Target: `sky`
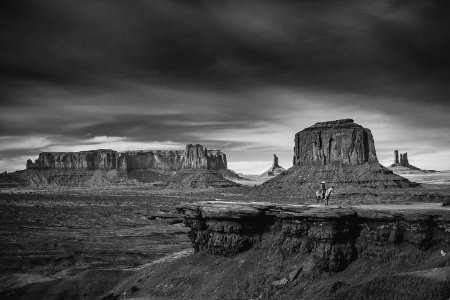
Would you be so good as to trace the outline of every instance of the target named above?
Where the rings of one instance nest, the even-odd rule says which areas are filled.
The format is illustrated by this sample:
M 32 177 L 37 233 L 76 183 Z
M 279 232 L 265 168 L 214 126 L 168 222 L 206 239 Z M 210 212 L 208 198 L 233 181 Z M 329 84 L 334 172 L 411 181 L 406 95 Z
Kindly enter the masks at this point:
M 318 122 L 349 118 L 372 131 L 379 161 L 386 166 L 393 162 L 393 151 L 407 152 L 410 163 L 420 168 L 450 170 L 450 2 L 445 0 L 354 0 L 250 1 L 94 0 L 87 1 L 73 0 L 2 0 L 0 15 L 0 171 L 24 169 L 27 158 L 35 159 L 41 151 L 74 151 L 108 148 L 120 151 L 143 149 L 183 149 L 187 143 L 199 143 L 210 149 L 220 149 L 227 154 L 229 169 L 248 174 L 257 174 L 269 169 L 275 153 L 284 168 L 291 167 L 295 133 Z

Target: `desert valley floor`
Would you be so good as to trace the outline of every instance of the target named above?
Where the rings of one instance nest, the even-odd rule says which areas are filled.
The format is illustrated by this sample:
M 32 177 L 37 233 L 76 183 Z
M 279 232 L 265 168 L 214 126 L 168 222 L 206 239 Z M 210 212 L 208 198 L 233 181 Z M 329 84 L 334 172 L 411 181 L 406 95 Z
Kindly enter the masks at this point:
M 176 206 L 182 203 L 193 203 L 199 201 L 270 201 L 268 198 L 255 199 L 247 195 L 248 187 L 202 190 L 173 190 L 138 187 L 131 187 L 127 189 L 111 187 L 91 190 L 79 189 L 40 190 L 26 189 L 3 189 L 0 194 L 0 262 L 1 268 L 0 293 L 1 299 L 32 299 L 36 297 L 50 299 L 92 299 L 114 297 L 109 293 L 125 279 L 144 270 L 152 269 L 156 265 L 194 255 L 188 235 L 189 229 L 183 224 L 183 220 L 176 210 Z M 411 207 L 423 205 L 431 199 L 413 198 L 399 202 L 397 200 L 373 201 L 358 200 L 354 204 L 374 203 L 382 206 L 400 204 L 404 204 Z M 426 190 L 450 195 L 450 185 L 425 185 Z M 113 295 L 117 298 L 127 298 L 133 293 L 138 293 L 142 287 L 136 284 L 125 294 Z M 349 205 L 348 201 L 332 200 L 330 208 Z M 448 257 L 440 261 L 440 266 L 450 266 Z M 307 204 L 307 201 L 298 201 L 290 199 L 290 204 Z M 442 203 L 433 198 L 430 205 L 441 206 Z M 225 258 L 216 257 L 216 263 L 221 264 Z M 173 294 L 174 298 L 184 298 L 177 294 Z M 162 293 L 159 299 L 166 299 Z

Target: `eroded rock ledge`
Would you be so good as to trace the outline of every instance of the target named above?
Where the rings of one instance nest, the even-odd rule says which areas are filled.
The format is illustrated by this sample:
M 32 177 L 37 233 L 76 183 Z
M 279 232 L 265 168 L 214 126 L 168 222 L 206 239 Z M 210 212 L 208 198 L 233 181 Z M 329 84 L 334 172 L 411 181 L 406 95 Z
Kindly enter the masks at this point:
M 400 257 L 405 248 L 414 248 L 418 254 L 433 247 L 450 248 L 450 209 L 427 204 L 415 208 L 407 205 L 382 208 L 377 206 L 327 207 L 299 205 L 284 205 L 271 203 L 210 201 L 184 204 L 177 207 L 179 213 L 183 215 L 185 225 L 191 228 L 189 235 L 195 252 L 204 251 L 217 255 L 232 256 L 262 244 L 269 245 L 269 251 L 280 251 L 285 256 L 300 254 L 310 256 L 314 262 L 321 270 L 338 271 L 345 269 L 351 262 L 358 258 L 376 258 L 386 261 Z

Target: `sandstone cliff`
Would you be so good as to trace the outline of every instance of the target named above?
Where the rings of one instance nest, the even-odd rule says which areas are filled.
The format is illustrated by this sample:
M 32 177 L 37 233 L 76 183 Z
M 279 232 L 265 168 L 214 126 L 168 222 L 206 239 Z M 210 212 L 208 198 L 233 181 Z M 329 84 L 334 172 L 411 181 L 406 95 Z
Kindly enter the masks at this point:
M 226 299 L 292 299 L 296 298 L 315 299 L 364 299 L 375 295 L 381 299 L 402 299 L 421 298 L 447 299 L 450 295 L 450 277 L 449 258 L 442 254 L 450 250 L 450 210 L 436 206 L 432 208 L 364 206 L 344 207 L 316 207 L 300 205 L 282 205 L 274 203 L 262 203 L 207 201 L 179 205 L 178 210 L 190 230 L 189 235 L 194 249 L 198 254 L 167 266 L 145 278 L 135 278 L 134 284 L 143 279 L 146 286 L 160 287 L 148 289 L 141 295 L 151 295 L 194 298 Z M 113 292 L 119 294 L 126 290 L 127 284 Z M 194 276 L 198 280 L 188 280 Z M 228 259 L 219 259 L 222 255 Z
M 164 186 L 170 183 L 171 187 L 180 186 L 187 186 L 191 188 L 214 186 L 236 186 L 233 182 L 223 179 L 231 173 L 227 168 L 226 154 L 219 150 L 208 150 L 201 145 L 188 144 L 185 150 L 171 151 L 167 150 L 118 152 L 104 149 L 76 152 L 42 152 L 34 162 L 28 160 L 26 165 L 27 171 L 4 176 L 0 181 L 8 186 L 12 184 L 19 185 L 25 185 L 29 184 L 36 185 L 43 185 L 62 184 L 71 185 L 71 178 L 77 187 L 82 182 L 86 183 L 95 171 L 117 171 L 119 176 L 135 180 L 144 183 L 150 183 Z M 178 172 L 179 176 L 172 178 Z M 174 183 L 178 180 L 179 185 Z
M 120 153 L 113 150 L 102 149 L 96 150 L 76 152 L 42 152 L 34 163 L 29 159 L 26 165 L 27 169 L 44 170 L 54 169 L 59 170 L 116 170 L 120 171 L 142 169 L 163 171 L 178 171 L 182 169 L 205 169 L 214 170 L 227 169 L 226 155 L 219 150 L 208 150 L 201 145 L 196 145 L 188 144 L 184 150 L 171 151 L 167 150 L 143 151 L 129 151 Z
M 284 249 L 284 253 L 311 255 L 317 265 L 323 270 L 339 271 L 346 268 L 350 262 L 360 257 L 371 256 L 379 256 L 383 259 L 390 258 L 378 250 L 387 245 L 398 246 L 403 242 L 424 249 L 430 248 L 434 243 L 447 249 L 450 245 L 450 209 L 437 206 L 428 209 L 411 207 L 380 206 L 326 207 L 322 206 L 288 205 L 264 202 L 260 203 L 213 201 L 205 201 L 179 205 L 177 209 L 184 217 L 185 225 L 191 228 L 190 237 L 195 251 L 205 251 L 216 255 L 232 256 L 249 249 L 262 240 L 265 233 L 270 233 L 282 238 L 276 246 Z
M 102 170 L 111 170 L 126 171 L 126 163 L 124 155 L 113 150 L 107 149 L 100 149 L 98 150 L 76 152 L 43 152 L 39 154 L 38 158 L 34 163 L 30 160 L 27 161 L 26 166 L 27 169 L 43 170 L 81 170 L 85 171 Z
M 294 157 L 294 166 L 280 175 L 253 189 L 251 193 L 255 198 L 269 197 L 273 200 L 282 201 L 289 198 L 293 198 L 306 202 L 315 201 L 315 193 L 320 187 L 320 182 L 325 181 L 327 187 L 335 186 L 336 193 L 332 198 L 337 199 L 346 199 L 350 201 L 365 199 L 395 199 L 411 197 L 404 191 L 392 192 L 390 190 L 416 187 L 420 185 L 395 174 L 390 170 L 378 163 L 374 141 L 370 130 L 355 123 L 350 119 L 317 123 L 295 134 Z
M 408 154 L 407 152 L 403 153 L 400 153 L 400 160 L 398 150 L 394 150 L 394 163 L 389 166 L 388 168 L 396 174 L 401 175 L 405 175 L 405 176 L 409 175 L 420 174 L 430 174 L 439 173 L 438 171 L 432 170 L 424 170 L 410 164 L 408 158 Z
M 295 135 L 294 156 L 293 165 L 328 164 L 343 164 L 356 165 L 366 163 L 374 163 L 378 162 L 375 149 L 373 137 L 370 130 L 357 124 L 351 119 L 345 119 L 333 121 L 316 123 L 316 124 L 301 131 Z
M 208 150 L 201 145 L 197 144 L 196 145 L 190 144 L 186 146 L 186 149 L 184 155 L 183 169 L 196 169 L 223 170 L 227 170 L 227 162 L 225 154 L 219 150 Z
M 126 166 L 127 170 L 157 170 L 163 172 L 179 171 L 183 166 L 185 154 L 185 151 L 177 150 L 179 151 L 170 151 L 159 150 L 155 151 L 129 151 L 122 153 L 125 157 L 126 161 Z

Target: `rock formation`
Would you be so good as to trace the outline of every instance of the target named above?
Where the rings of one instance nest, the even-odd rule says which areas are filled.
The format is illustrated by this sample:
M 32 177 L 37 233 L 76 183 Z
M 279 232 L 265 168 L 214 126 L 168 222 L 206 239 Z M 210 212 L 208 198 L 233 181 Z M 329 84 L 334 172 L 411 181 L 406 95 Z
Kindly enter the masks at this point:
M 127 170 L 158 170 L 159 172 L 166 173 L 174 171 L 174 172 L 178 171 L 183 167 L 184 157 L 185 151 L 158 150 L 156 151 L 129 151 L 122 153 L 125 157 Z
M 278 160 L 278 156 L 277 158 L 276 154 L 274 154 L 274 159 L 272 167 L 275 168 L 275 167 L 279 167 Z
M 186 146 L 185 157 L 184 159 L 183 168 L 192 169 L 200 169 L 202 168 L 207 169 L 208 165 L 207 156 L 206 150 L 202 148 L 204 147 L 200 145 L 194 145 L 190 144 Z
M 273 203 L 206 201 L 179 205 L 177 209 L 184 218 L 185 225 L 190 228 L 189 237 L 197 254 L 178 262 L 170 264 L 150 281 L 145 282 L 146 286 L 162 286 L 164 282 L 183 282 L 183 286 L 177 284 L 178 294 L 190 298 L 200 298 L 206 295 L 212 299 L 366 299 L 376 297 L 382 299 L 426 299 L 447 299 L 450 294 L 450 271 L 447 258 L 443 255 L 450 246 L 450 217 L 447 210 L 438 206 L 429 209 L 409 207 L 397 208 L 376 206 L 320 207 L 300 205 L 284 205 Z M 174 289 L 157 289 L 159 296 L 173 296 Z M 207 274 L 196 281 L 189 280 L 195 275 L 202 276 L 203 272 Z M 124 293 L 123 289 L 115 291 L 115 296 Z M 157 278 L 164 273 L 164 279 Z
M 262 174 L 260 175 L 263 176 L 267 176 L 271 177 L 279 175 L 282 172 L 286 170 L 278 164 L 278 158 L 274 153 L 274 160 L 271 168 Z
M 257 197 L 275 197 L 279 202 L 281 198 L 292 197 L 308 201 L 315 199 L 315 191 L 319 189 L 321 181 L 325 181 L 328 186 L 334 186 L 338 191 L 334 197 L 356 198 L 361 197 L 380 197 L 386 189 L 390 189 L 419 186 L 418 184 L 412 183 L 406 179 L 395 174 L 390 170 L 378 163 L 374 141 L 370 130 L 355 123 L 350 119 L 345 119 L 318 123 L 295 134 L 294 154 L 293 161 L 294 166 L 282 174 L 266 182 L 261 186 L 255 188 L 252 192 Z
M 76 152 L 42 152 L 34 163 L 29 159 L 26 165 L 27 169 L 44 170 L 83 170 L 87 171 L 98 170 L 114 170 L 121 171 L 141 169 L 148 170 L 156 170 L 164 172 L 171 171 L 178 171 L 182 169 L 205 169 L 214 170 L 227 169 L 226 155 L 219 150 L 210 150 L 204 149 L 202 145 L 195 145 L 189 144 L 184 151 L 179 150 L 177 151 L 162 150 L 150 151 L 129 151 L 120 153 L 113 150 L 104 149 Z
M 188 144 L 185 150 L 128 151 L 122 152 L 106 149 L 76 152 L 42 152 L 35 161 L 28 160 L 26 164 L 27 172 L 19 171 L 2 181 L 10 185 L 15 182 L 20 185 L 31 181 L 37 184 L 59 184 L 66 181 L 69 186 L 71 181 L 75 177 L 77 182 L 83 182 L 88 181 L 94 171 L 114 171 L 121 177 L 133 179 L 143 182 L 165 185 L 169 180 L 175 186 L 173 181 L 183 179 L 184 185 L 191 188 L 213 186 L 235 186 L 236 184 L 222 177 L 232 173 L 227 167 L 226 155 L 221 150 L 208 150 L 201 145 Z M 175 178 L 169 178 L 178 173 L 180 175 Z M 191 179 L 195 182 L 188 182 L 187 178 Z
M 403 153 L 400 153 L 400 158 L 399 160 L 398 154 L 399 154 L 398 150 L 394 150 L 394 162 L 393 164 L 389 166 L 389 169 L 393 171 L 395 173 L 401 175 L 420 173 L 433 173 L 436 171 L 430 170 L 423 170 L 410 164 L 408 158 L 408 154 L 407 152 Z
M 408 152 L 401 154 L 400 155 L 400 165 L 404 166 L 408 166 L 409 164 L 407 153 Z
M 373 138 L 370 130 L 357 124 L 351 119 L 344 119 L 333 121 L 316 123 L 316 124 L 299 132 L 295 135 L 294 156 L 293 164 L 299 166 L 304 165 L 319 164 L 323 165 L 330 164 L 339 164 L 358 165 L 366 163 L 378 163 Z
M 201 145 L 198 144 L 194 145 L 190 144 L 186 146 L 186 150 L 184 156 L 183 169 L 203 169 L 216 170 L 227 169 L 227 162 L 225 154 L 219 150 L 208 150 Z
M 317 266 L 323 271 L 342 271 L 355 259 L 366 257 L 376 257 L 382 260 L 394 258 L 390 254 L 401 256 L 401 251 L 407 247 L 418 247 L 425 250 L 437 244 L 446 249 L 450 246 L 450 217 L 446 209 L 432 209 L 426 210 L 413 208 L 401 210 L 380 209 L 359 207 L 333 208 L 298 205 L 282 205 L 274 203 L 207 201 L 179 205 L 177 209 L 183 215 L 186 226 L 191 228 L 189 235 L 195 252 L 205 251 L 215 255 L 232 256 L 250 249 L 261 242 L 264 238 L 273 238 L 277 243 L 268 243 L 273 247 L 279 247 L 285 255 L 296 255 L 311 256 Z
M 113 150 L 107 149 L 100 149 L 98 150 L 76 152 L 44 152 L 40 153 L 38 158 L 34 163 L 30 160 L 27 161 L 26 166 L 27 169 L 43 170 L 81 170 L 85 171 L 104 170 L 109 170 L 126 171 L 126 163 L 124 155 Z

